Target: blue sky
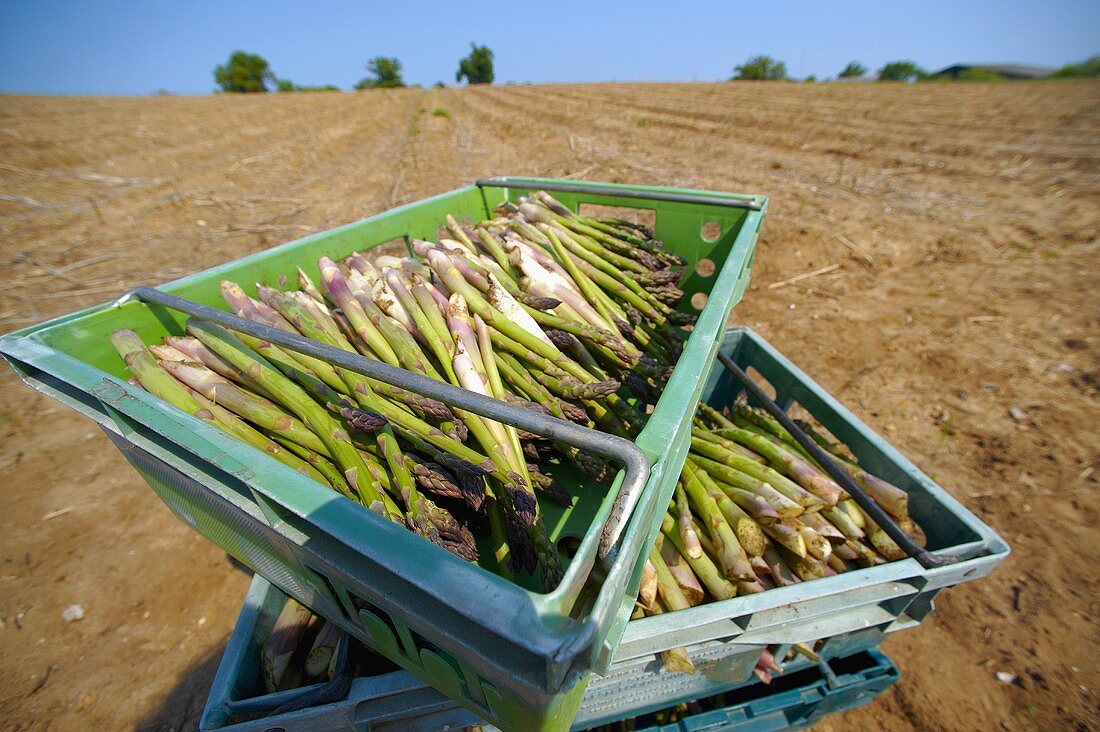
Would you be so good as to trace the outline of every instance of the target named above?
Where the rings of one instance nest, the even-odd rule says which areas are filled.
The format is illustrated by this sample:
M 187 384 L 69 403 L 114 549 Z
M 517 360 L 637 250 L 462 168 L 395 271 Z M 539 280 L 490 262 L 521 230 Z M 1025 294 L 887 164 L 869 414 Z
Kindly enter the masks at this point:
M 4 0 L 0 2 L 0 92 L 86 94 L 208 93 L 213 90 L 212 69 L 238 48 L 265 56 L 278 76 L 302 84 L 332 83 L 347 89 L 364 74 L 365 61 L 380 54 L 399 57 L 407 83 L 453 82 L 458 58 L 466 53 L 472 40 L 489 45 L 496 54 L 497 81 L 702 81 L 729 78 L 733 66 L 760 52 L 785 60 L 792 76 L 834 76 L 849 60 L 858 59 L 873 70 L 889 60 L 912 59 L 933 70 L 958 62 L 1014 62 L 1058 66 L 1100 53 L 1100 1 L 993 1 L 861 2 L 575 2 L 316 2 L 309 6 L 284 0 L 211 2 L 207 0 L 69 0 Z

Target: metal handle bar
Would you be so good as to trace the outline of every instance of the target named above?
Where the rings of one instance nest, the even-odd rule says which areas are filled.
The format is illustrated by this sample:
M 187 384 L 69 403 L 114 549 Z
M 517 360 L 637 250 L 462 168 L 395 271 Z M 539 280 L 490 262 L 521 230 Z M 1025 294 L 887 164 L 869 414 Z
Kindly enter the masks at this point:
M 754 200 L 722 198 L 702 195 L 664 191 L 640 191 L 616 188 L 601 184 L 580 182 L 576 184 L 545 182 L 538 179 L 512 178 L 480 179 L 474 182 L 477 187 L 516 188 L 610 196 L 633 199 L 710 205 L 729 208 L 738 208 L 758 211 L 762 209 L 762 205 Z
M 852 498 L 859 506 L 909 556 L 915 559 L 927 568 L 935 568 L 955 561 L 954 557 L 940 557 L 933 555 L 915 543 L 880 506 L 867 495 L 844 470 L 818 446 L 816 442 L 803 432 L 775 402 L 729 357 L 719 351 L 718 358 L 723 365 L 741 384 L 750 395 L 764 406 L 765 410 L 781 424 L 799 444 Z
M 394 386 L 398 386 L 444 403 L 610 459 L 622 465 L 625 475 L 611 512 L 602 528 L 598 555 L 608 564 L 614 559 L 617 543 L 650 475 L 650 460 L 639 447 L 628 440 L 517 406 L 353 353 L 325 345 L 307 338 L 145 286 L 139 286 L 126 294 L 147 303 L 155 303 L 333 364 Z

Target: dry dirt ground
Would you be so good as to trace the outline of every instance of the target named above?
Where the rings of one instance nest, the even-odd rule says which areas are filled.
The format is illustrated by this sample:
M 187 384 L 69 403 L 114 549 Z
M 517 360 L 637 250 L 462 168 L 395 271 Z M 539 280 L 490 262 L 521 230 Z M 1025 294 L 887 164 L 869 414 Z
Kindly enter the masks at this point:
M 1097 729 L 1100 688 L 1096 506 L 1100 363 L 1097 230 L 1100 222 L 1100 82 L 973 85 L 577 85 L 194 98 L 0 98 L 0 332 L 96 303 L 139 283 L 157 283 L 487 176 L 517 173 L 766 193 L 772 200 L 750 291 L 732 319 L 757 329 L 1003 535 L 1015 552 L 991 578 L 944 593 L 928 622 L 889 639 L 884 648 L 904 672 L 902 683 L 872 706 L 826 721 L 822 729 Z M 222 553 L 178 523 L 90 422 L 29 390 L 6 368 L 0 374 L 0 727 L 7 729 L 192 729 L 248 582 Z M 838 269 L 782 288 L 768 284 L 836 264 Z M 87 609 L 83 621 L 64 623 L 61 611 L 75 602 Z

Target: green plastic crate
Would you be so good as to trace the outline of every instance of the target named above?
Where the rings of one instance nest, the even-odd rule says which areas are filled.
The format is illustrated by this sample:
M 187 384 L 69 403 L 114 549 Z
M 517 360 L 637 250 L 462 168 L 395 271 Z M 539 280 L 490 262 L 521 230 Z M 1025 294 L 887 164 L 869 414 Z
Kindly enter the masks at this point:
M 181 519 L 283 589 L 487 720 L 513 730 L 565 729 L 573 718 L 592 669 L 605 671 L 627 623 L 640 578 L 640 561 L 652 544 L 686 454 L 691 411 L 710 371 L 729 311 L 745 292 L 767 198 L 701 191 L 516 178 L 481 182 L 223 265 L 163 286 L 166 292 L 224 310 L 217 284 L 223 279 L 278 285 L 293 278 L 298 265 L 315 276 L 318 255 L 338 256 L 409 238 L 433 238 L 447 213 L 480 220 L 502 201 L 545 187 L 571 209 L 585 204 L 636 208 L 654 212 L 656 235 L 689 261 L 685 293 L 702 310 L 664 394 L 636 442 L 651 461 L 651 474 L 591 608 L 579 619 L 568 615 L 595 562 L 600 529 L 610 514 L 622 473 L 610 489 L 594 485 L 564 466 L 555 476 L 577 496 L 573 509 L 544 504 L 551 539 L 576 538 L 581 542 L 560 586 L 547 593 L 511 584 L 412 535 L 226 434 L 128 384 L 123 365 L 106 338 L 119 327 L 133 327 L 147 341 L 182 331 L 182 315 L 126 297 L 0 337 L 0 350 L 26 383 L 95 419 L 159 495 Z

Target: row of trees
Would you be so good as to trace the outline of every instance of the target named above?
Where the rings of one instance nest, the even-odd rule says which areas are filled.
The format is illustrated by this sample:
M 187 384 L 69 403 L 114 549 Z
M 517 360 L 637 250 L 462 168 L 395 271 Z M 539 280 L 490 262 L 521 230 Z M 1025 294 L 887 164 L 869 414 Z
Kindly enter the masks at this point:
M 1100 77 L 1100 55 L 1097 55 L 1078 63 L 1069 64 L 1057 70 L 1052 74 L 1052 78 L 1096 78 Z
M 268 62 L 259 55 L 236 50 L 225 64 L 217 66 L 214 72 L 215 81 L 222 91 L 238 93 L 277 91 L 281 92 L 338 90 L 336 86 L 299 86 L 289 80 L 277 79 Z M 491 84 L 494 80 L 493 53 L 487 46 L 471 44 L 471 52 L 460 60 L 455 76 L 455 82 L 465 81 L 471 84 Z M 378 56 L 367 62 L 368 75 L 353 86 L 356 90 L 379 88 L 405 88 L 400 59 L 394 57 Z M 788 80 L 786 63 L 766 55 L 756 55 L 734 68 L 736 80 Z M 878 70 L 878 80 L 910 82 L 936 78 L 912 60 L 901 60 L 888 63 Z M 1080 63 L 1068 65 L 1053 73 L 1052 77 L 1100 78 L 1100 56 L 1095 56 Z M 959 74 L 960 80 L 979 81 L 1000 80 L 1000 76 L 990 69 L 970 68 Z M 868 68 L 858 61 L 851 61 L 837 74 L 840 79 L 865 76 Z M 817 81 L 812 75 L 805 81 Z
M 236 50 L 225 64 L 217 66 L 214 71 L 215 82 L 224 93 L 252 93 L 273 91 L 284 92 L 302 92 L 339 90 L 335 85 L 302 86 L 285 79 L 278 79 L 266 59 L 259 55 Z M 355 84 L 355 90 L 381 88 L 405 88 L 406 84 L 403 78 L 401 62 L 395 57 L 378 56 L 368 61 L 366 67 L 368 75 Z M 464 80 L 470 84 L 490 84 L 494 81 L 493 53 L 488 47 L 471 43 L 471 52 L 460 60 L 455 79 L 459 83 Z M 441 81 L 435 86 L 444 86 Z
M 767 55 L 758 55 L 750 58 L 745 63 L 734 68 L 736 80 L 788 80 L 786 64 Z M 940 78 L 910 60 L 891 61 L 879 69 L 877 77 L 879 81 L 897 81 L 910 82 Z M 1051 78 L 1100 78 L 1100 56 L 1095 56 L 1080 63 L 1070 64 L 1054 72 Z M 1003 78 L 991 69 L 976 67 L 961 72 L 957 78 L 968 81 L 994 81 Z M 866 76 L 868 68 L 858 61 L 851 61 L 837 74 L 840 79 Z M 811 75 L 805 81 L 817 81 Z
M 750 58 L 744 63 L 734 68 L 736 80 L 788 80 L 786 64 L 767 55 L 758 55 Z M 878 72 L 878 79 L 884 81 L 912 81 L 925 78 L 929 75 L 913 61 L 894 61 L 884 65 Z M 862 77 L 868 73 L 868 68 L 858 61 L 851 61 L 838 73 L 838 78 Z M 816 78 L 811 76 L 806 81 L 816 81 Z

